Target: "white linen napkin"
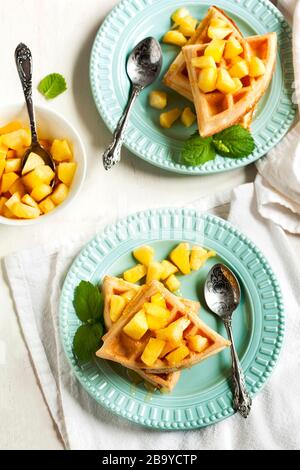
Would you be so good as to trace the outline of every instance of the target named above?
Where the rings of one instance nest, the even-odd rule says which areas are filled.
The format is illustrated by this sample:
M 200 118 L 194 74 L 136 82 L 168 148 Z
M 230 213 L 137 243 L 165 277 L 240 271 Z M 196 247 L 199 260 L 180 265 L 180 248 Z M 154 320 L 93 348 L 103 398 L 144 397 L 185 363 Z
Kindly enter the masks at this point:
M 255 187 L 259 214 L 266 219 L 271 220 L 291 233 L 300 233 L 300 123 L 298 123 L 276 147 L 269 152 L 267 157 L 262 159 L 257 162 L 257 168 L 259 173 L 255 181 Z M 281 0 L 280 4 L 286 13 L 287 11 L 292 18 L 293 26 L 293 48 L 295 79 L 295 88 L 294 97 L 295 103 L 300 104 L 300 2 L 293 0 Z
M 236 415 L 218 424 L 202 430 L 183 432 L 159 432 L 142 428 L 115 416 L 96 403 L 85 391 L 74 376 L 62 350 L 58 328 L 58 305 L 62 283 L 70 265 L 81 246 L 90 236 L 91 226 L 80 238 L 68 240 L 68 247 L 58 244 L 20 252 L 6 258 L 5 263 L 8 277 L 18 316 L 40 385 L 53 419 L 66 447 L 72 449 L 181 449 L 296 449 L 300 442 L 300 408 L 297 403 L 300 393 L 300 363 L 299 359 L 300 333 L 299 299 L 296 295 L 300 286 L 300 271 L 295 261 L 295 255 L 288 239 L 281 228 L 261 218 L 256 209 L 253 184 L 240 186 L 234 191 L 229 220 L 250 237 L 263 251 L 273 267 L 280 281 L 285 298 L 288 323 L 285 344 L 278 366 L 262 392 L 255 399 L 252 413 L 247 421 Z M 227 217 L 230 193 L 217 198 L 197 200 L 191 205 L 201 211 L 207 210 L 220 216 Z

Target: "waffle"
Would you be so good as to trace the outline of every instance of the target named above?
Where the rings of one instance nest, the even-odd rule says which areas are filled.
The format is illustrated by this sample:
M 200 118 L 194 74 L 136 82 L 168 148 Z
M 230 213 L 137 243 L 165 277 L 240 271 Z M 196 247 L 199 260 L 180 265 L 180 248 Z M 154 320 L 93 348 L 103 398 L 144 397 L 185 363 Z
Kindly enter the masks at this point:
M 185 58 L 182 51 L 181 51 L 169 68 L 163 79 L 164 83 L 170 88 L 177 92 L 193 103 L 194 99 L 189 79 Z M 197 28 L 194 34 L 187 43 L 187 45 L 202 44 L 206 44 L 211 41 L 207 34 L 208 27 L 212 19 L 220 19 L 226 23 L 232 30 L 236 37 L 242 39 L 242 34 L 235 23 L 221 10 L 215 6 L 209 7 L 209 9 L 207 14 Z M 252 120 L 253 112 L 252 110 L 240 119 L 240 123 L 244 128 L 249 128 Z
M 208 44 L 191 45 L 183 48 L 183 52 L 187 65 L 190 83 L 192 89 L 198 121 L 199 131 L 202 137 L 210 136 L 234 124 L 238 123 L 240 119 L 248 113 L 252 112 L 257 103 L 269 85 L 271 80 L 276 60 L 277 42 L 277 38 L 276 33 L 269 33 L 262 36 L 254 36 L 244 39 L 239 39 L 244 49 L 243 56 L 248 61 L 253 54 L 263 60 L 265 64 L 265 74 L 257 78 L 252 78 L 248 76 L 242 79 L 243 87 L 238 91 L 232 94 L 224 94 L 216 90 L 210 93 L 203 93 L 198 86 L 198 70 L 191 65 L 192 58 L 203 55 L 205 49 Z M 227 63 L 223 63 L 222 66 L 228 67 Z
M 121 295 L 128 292 L 135 291 L 135 295 L 133 297 L 127 304 L 122 312 L 122 316 L 126 315 L 132 301 L 135 301 L 138 292 L 142 293 L 145 288 L 128 282 L 116 277 L 109 276 L 105 276 L 102 285 L 102 290 L 104 297 L 104 319 L 107 331 L 113 326 L 109 313 L 111 296 L 114 294 Z M 159 374 L 153 374 L 137 369 L 131 368 L 145 380 L 149 382 L 156 387 L 170 391 L 174 388 L 178 381 L 180 376 L 180 372 L 173 372 L 157 375 Z M 196 316 L 200 306 L 198 302 L 191 301 L 186 299 L 182 299 L 185 305 L 193 311 Z M 102 338 L 105 341 L 106 334 Z
M 217 333 L 206 325 L 197 315 L 189 302 L 184 302 L 166 289 L 162 284 L 157 281 L 152 281 L 146 288 L 141 295 L 136 296 L 127 314 L 122 316 L 116 324 L 115 323 L 103 339 L 103 344 L 96 354 L 99 357 L 119 363 L 128 368 L 135 370 L 140 370 L 154 374 L 163 374 L 177 371 L 191 366 L 217 353 L 227 347 L 230 343 Z M 208 345 L 206 349 L 199 353 L 190 351 L 189 356 L 182 360 L 181 362 L 171 366 L 164 357 L 158 359 L 149 367 L 141 360 L 141 356 L 150 338 L 155 335 L 149 329 L 140 340 L 134 340 L 124 333 L 123 328 L 143 306 L 145 302 L 149 302 L 152 296 L 159 292 L 165 299 L 170 314 L 168 320 L 169 325 L 173 321 L 183 317 L 189 320 L 190 324 L 184 332 L 184 339 L 191 335 L 201 335 L 208 339 Z

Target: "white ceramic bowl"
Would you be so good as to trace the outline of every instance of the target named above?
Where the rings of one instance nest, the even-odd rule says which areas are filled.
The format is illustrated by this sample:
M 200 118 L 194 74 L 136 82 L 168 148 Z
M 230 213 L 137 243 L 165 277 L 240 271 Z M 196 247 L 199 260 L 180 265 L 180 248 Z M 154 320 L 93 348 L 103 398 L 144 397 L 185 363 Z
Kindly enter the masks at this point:
M 39 138 L 51 140 L 55 138 L 60 139 L 67 139 L 71 146 L 74 154 L 74 160 L 77 164 L 77 169 L 68 196 L 63 203 L 52 211 L 35 219 L 25 220 L 11 219 L 0 216 L 0 224 L 12 225 L 17 226 L 36 224 L 65 209 L 78 194 L 84 181 L 86 170 L 86 156 L 83 144 L 81 139 L 74 127 L 66 119 L 56 112 L 41 106 L 35 106 L 36 118 Z M 18 120 L 28 127 L 29 123 L 25 105 L 15 104 L 14 105 L 0 106 L 0 128 L 12 120 Z

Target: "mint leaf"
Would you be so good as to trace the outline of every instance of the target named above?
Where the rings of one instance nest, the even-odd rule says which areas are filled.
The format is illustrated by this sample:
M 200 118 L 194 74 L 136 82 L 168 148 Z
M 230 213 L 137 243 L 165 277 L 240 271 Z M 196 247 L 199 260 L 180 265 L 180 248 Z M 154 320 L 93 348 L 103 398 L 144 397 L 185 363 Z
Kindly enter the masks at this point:
M 103 328 L 101 324 L 96 324 L 92 325 L 81 325 L 77 330 L 73 339 L 73 351 L 79 360 L 84 361 L 89 361 L 95 353 L 101 346 L 101 340 L 103 333 Z
M 85 323 L 93 323 L 101 319 L 103 311 L 103 297 L 98 288 L 91 283 L 87 281 L 81 281 L 79 285 L 76 287 L 74 295 L 73 304 L 77 315 L 80 320 Z
M 213 144 L 218 154 L 226 157 L 233 158 L 242 158 L 247 156 L 251 154 L 255 148 L 255 142 L 250 132 L 246 129 L 239 125 L 234 125 L 218 133 L 213 136 Z
M 47 99 L 52 99 L 56 97 L 60 94 L 64 92 L 67 88 L 66 82 L 64 78 L 61 74 L 55 73 L 53 73 L 48 75 L 39 82 L 38 88 L 39 92 Z
M 216 153 L 214 146 L 212 144 L 212 137 L 202 138 L 198 132 L 193 135 L 185 142 L 181 155 L 181 163 L 191 166 L 198 166 L 204 164 L 205 162 L 215 159 Z

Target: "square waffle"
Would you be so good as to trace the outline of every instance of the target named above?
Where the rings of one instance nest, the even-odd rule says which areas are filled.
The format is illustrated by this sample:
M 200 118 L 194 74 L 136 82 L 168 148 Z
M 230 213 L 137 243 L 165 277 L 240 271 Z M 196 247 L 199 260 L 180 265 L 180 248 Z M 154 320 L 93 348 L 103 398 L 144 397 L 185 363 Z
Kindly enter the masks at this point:
M 248 76 L 242 79 L 243 88 L 232 94 L 231 93 L 225 94 L 217 90 L 209 93 L 203 93 L 198 86 L 198 79 L 199 69 L 192 66 L 192 59 L 203 55 L 204 51 L 208 44 L 189 45 L 183 48 L 183 52 L 188 70 L 189 80 L 193 95 L 197 115 L 199 131 L 202 137 L 210 136 L 240 121 L 243 116 L 252 111 L 267 88 L 271 80 L 276 60 L 277 38 L 275 33 L 270 33 L 260 36 L 255 36 L 244 39 L 239 39 L 244 51 L 242 57 L 247 60 L 254 55 L 263 60 L 265 65 L 265 74 L 256 78 L 252 78 Z M 222 67 L 229 68 L 230 65 L 223 59 Z
M 205 324 L 197 315 L 189 302 L 184 302 L 166 289 L 162 284 L 157 281 L 152 281 L 132 302 L 125 315 L 120 318 L 103 338 L 103 344 L 96 354 L 99 357 L 117 362 L 128 368 L 135 370 L 139 370 L 153 374 L 163 374 L 177 371 L 191 366 L 217 353 L 231 344 L 225 339 Z M 129 322 L 143 307 L 145 303 L 150 301 L 151 297 L 158 293 L 162 295 L 169 311 L 168 324 L 183 317 L 187 320 L 189 324 L 183 334 L 183 339 L 187 340 L 188 336 L 199 335 L 207 339 L 207 346 L 204 351 L 198 353 L 190 350 L 189 355 L 177 364 L 170 365 L 165 357 L 161 357 L 156 360 L 154 364 L 148 366 L 141 360 L 141 356 L 150 338 L 155 337 L 156 332 L 148 329 L 146 333 L 138 340 L 134 340 L 125 333 L 123 329 Z

